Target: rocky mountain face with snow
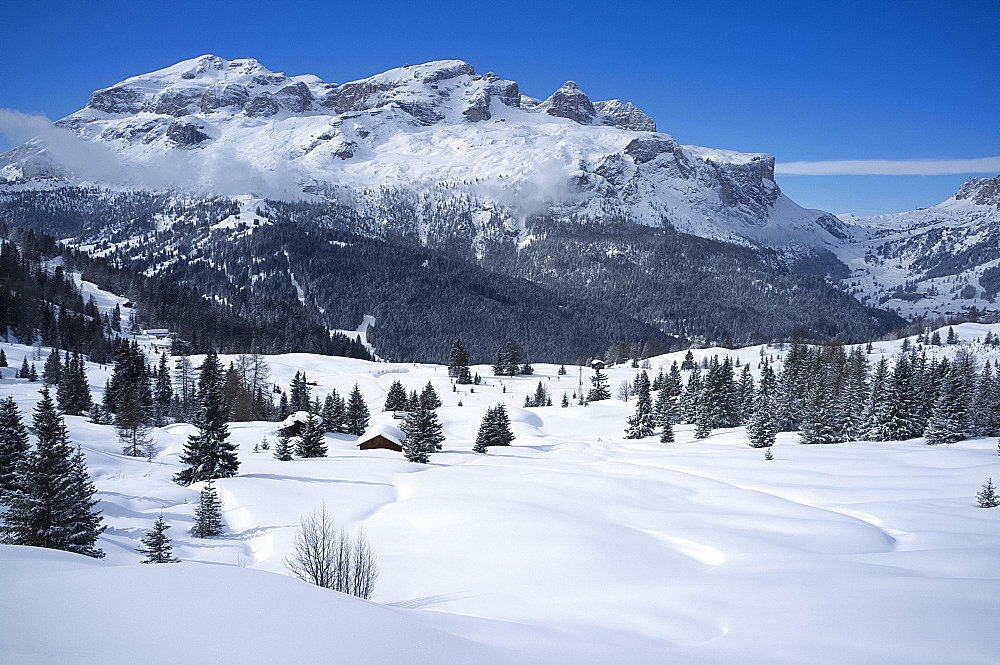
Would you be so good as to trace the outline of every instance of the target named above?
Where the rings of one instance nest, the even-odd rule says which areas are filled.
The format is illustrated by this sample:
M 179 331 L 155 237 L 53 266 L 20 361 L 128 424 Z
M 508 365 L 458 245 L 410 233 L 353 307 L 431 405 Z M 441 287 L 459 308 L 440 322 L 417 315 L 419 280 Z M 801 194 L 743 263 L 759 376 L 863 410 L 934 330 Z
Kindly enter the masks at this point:
M 340 84 L 324 82 L 312 75 L 293 76 L 272 72 L 253 59 L 227 60 L 209 54 L 93 92 L 85 108 L 55 123 L 76 138 L 101 147 L 111 168 L 90 152 L 86 161 L 62 142 L 34 142 L 0 159 L 0 177 L 12 182 L 46 176 L 154 189 L 173 188 L 222 194 L 353 201 L 356 207 L 377 206 L 383 189 L 397 190 L 415 202 L 416 224 L 424 237 L 441 231 L 419 208 L 459 198 L 472 199 L 477 236 L 505 230 L 527 237 L 532 219 L 540 215 L 556 219 L 605 223 L 621 220 L 713 238 L 771 245 L 822 246 L 835 242 L 842 224 L 827 213 L 802 209 L 783 195 L 774 181 L 773 157 L 679 145 L 670 135 L 656 132 L 656 123 L 633 104 L 617 100 L 594 102 L 571 80 L 542 101 L 522 96 L 518 84 L 492 73 L 480 75 L 467 62 L 447 60 L 401 67 L 361 80 Z
M 519 306 L 489 284 L 491 275 L 503 276 L 506 293 L 530 293 L 514 284 L 527 279 L 543 306 L 514 325 L 481 331 L 482 353 L 494 337 L 553 335 L 552 314 L 562 312 L 588 331 L 573 343 L 558 337 L 542 350 L 571 347 L 574 357 L 624 335 L 748 343 L 792 335 L 865 339 L 901 324 L 900 318 L 866 307 L 844 293 L 852 277 L 840 259 L 868 243 L 855 221 L 799 207 L 774 182 L 774 157 L 680 144 L 633 104 L 617 100 L 593 101 L 571 80 L 543 100 L 522 95 L 517 83 L 453 59 L 403 67 L 344 84 L 272 72 L 254 60 L 203 56 L 93 92 L 86 107 L 56 122 L 50 131 L 0 156 L 0 216 L 10 223 L 44 229 L 149 274 L 168 274 L 182 284 L 199 282 L 220 302 L 235 302 L 248 287 L 297 297 L 317 321 L 333 329 L 353 329 L 364 315 L 376 315 L 382 334 L 392 331 L 399 357 L 435 359 L 461 321 L 478 321 L 494 302 L 515 313 Z M 415 319 L 407 286 L 424 281 L 426 266 L 449 295 L 449 310 Z M 363 249 L 368 261 L 329 264 L 307 237 L 322 230 L 328 247 Z M 410 348 L 401 341 L 418 335 L 434 338 L 428 347 Z M 368 282 L 349 289 L 348 263 Z M 403 286 L 391 289 L 384 275 L 390 265 Z M 276 243 L 287 243 L 281 261 L 270 258 Z M 320 264 L 337 275 L 334 281 L 314 268 Z
M 1000 176 L 992 178 L 975 178 L 963 184 L 955 195 L 939 205 L 907 212 L 861 218 L 844 216 L 849 232 L 836 253 L 852 272 L 841 283 L 861 301 L 872 305 L 895 310 L 908 317 L 928 315 L 943 316 L 962 313 L 974 307 L 980 311 L 997 310 L 996 297 L 1000 287 Z

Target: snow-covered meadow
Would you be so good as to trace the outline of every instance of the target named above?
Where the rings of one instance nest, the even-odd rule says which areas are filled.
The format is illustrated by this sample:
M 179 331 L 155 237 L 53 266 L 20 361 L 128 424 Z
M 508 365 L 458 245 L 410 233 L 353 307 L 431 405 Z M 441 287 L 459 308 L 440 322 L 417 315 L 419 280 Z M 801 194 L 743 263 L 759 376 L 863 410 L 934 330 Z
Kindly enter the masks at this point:
M 113 429 L 68 416 L 70 435 L 85 451 L 108 527 L 101 541 L 106 560 L 7 546 L 0 546 L 0 663 L 279 663 L 348 662 L 467 663 L 996 663 L 1000 649 L 1000 510 L 977 509 L 974 496 L 989 475 L 1000 481 L 996 439 L 974 439 L 947 446 L 928 446 L 922 441 L 805 446 L 791 433 L 779 435 L 772 462 L 746 445 L 745 429 L 716 430 L 707 440 L 694 441 L 692 425 L 676 425 L 677 443 L 622 438 L 634 399 L 560 408 L 561 395 L 578 390 L 578 367 L 559 377 L 557 365 L 535 364 L 535 376 L 497 379 L 486 365 L 474 367 L 485 384 L 454 392 L 445 367 L 289 354 L 268 358 L 272 381 L 286 387 L 297 370 L 304 370 L 320 398 L 333 388 L 346 395 L 356 381 L 373 411 L 373 423 L 396 422 L 380 408 L 393 380 L 412 390 L 432 382 L 445 405 L 439 411 L 447 441 L 428 465 L 410 464 L 392 450 L 358 451 L 353 437 L 327 434 L 327 458 L 281 462 L 253 449 L 266 435 L 273 445 L 275 423 L 231 423 L 241 462 L 239 476 L 218 481 L 228 530 L 223 537 L 199 540 L 188 535 L 200 489 L 171 482 L 190 425 L 175 424 L 153 431 L 161 452 L 151 461 L 123 457 Z M 289 554 L 300 516 L 323 502 L 346 529 L 364 528 L 382 569 L 372 604 L 288 578 L 282 558 Z M 516 439 L 512 446 L 477 455 L 471 450 L 483 411 L 501 401 L 508 405 Z M 182 565 L 139 566 L 138 541 L 162 511 Z M 40 384 L 11 378 L 30 348 L 7 343 L 0 397 L 14 396 L 28 419 Z M 964 344 L 995 355 L 973 341 L 1000 327 L 965 323 L 955 328 Z M 761 348 L 696 350 L 695 357 L 727 353 L 756 368 Z M 540 380 L 549 387 L 555 407 L 521 408 Z M 612 391 L 640 370 L 620 365 L 609 370 Z M 92 365 L 88 375 L 97 398 L 111 369 Z M 875 343 L 872 358 L 899 352 L 900 341 Z M 651 374 L 683 357 L 683 352 L 653 358 Z M 955 347 L 933 347 L 931 353 L 953 353 Z M 776 358 L 784 351 L 770 346 L 764 352 Z

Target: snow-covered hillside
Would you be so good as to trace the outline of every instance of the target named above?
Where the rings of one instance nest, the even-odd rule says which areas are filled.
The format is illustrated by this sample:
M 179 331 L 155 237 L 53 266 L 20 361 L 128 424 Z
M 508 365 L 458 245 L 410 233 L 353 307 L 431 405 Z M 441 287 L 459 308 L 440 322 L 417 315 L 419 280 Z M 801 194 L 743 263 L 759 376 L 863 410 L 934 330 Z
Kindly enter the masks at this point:
M 865 304 L 898 310 L 905 317 L 955 314 L 972 307 L 996 310 L 995 296 L 1000 284 L 979 281 L 985 271 L 1000 266 L 1000 176 L 993 178 L 977 178 L 964 183 L 955 195 L 938 205 L 913 211 L 862 218 L 847 216 L 841 217 L 851 230 L 850 239 L 835 251 L 851 270 L 851 275 L 841 283 Z
M 199 490 L 171 482 L 190 425 L 175 424 L 153 431 L 161 452 L 151 461 L 121 456 L 113 429 L 68 416 L 71 438 L 83 446 L 109 528 L 99 542 L 108 555 L 104 562 L 26 548 L 0 547 L 0 661 L 21 663 L 244 662 L 628 663 L 991 663 L 1000 647 L 996 630 L 1000 510 L 979 510 L 973 498 L 988 475 L 1000 480 L 996 439 L 975 439 L 933 448 L 920 439 L 903 442 L 801 446 L 795 433 L 779 435 L 772 462 L 746 445 L 745 429 L 717 430 L 706 440 L 694 440 L 692 425 L 676 425 L 677 444 L 622 438 L 634 402 L 609 401 L 559 408 L 560 398 L 578 389 L 578 367 L 561 377 L 555 365 L 535 364 L 535 376 L 495 378 L 487 366 L 473 367 L 485 384 L 453 391 L 445 367 L 290 354 L 268 357 L 273 382 L 286 386 L 296 371 L 305 370 L 318 396 L 358 384 L 379 424 L 396 422 L 379 408 L 396 379 L 409 390 L 433 383 L 444 404 L 439 411 L 447 441 L 427 466 L 409 463 L 392 450 L 360 451 L 347 435 L 327 435 L 328 457 L 282 463 L 252 449 L 266 436 L 274 443 L 275 422 L 232 423 L 242 465 L 238 476 L 218 481 L 228 530 L 223 537 L 205 540 L 188 536 Z M 364 527 L 383 571 L 372 604 L 282 577 L 300 516 L 325 501 L 346 528 Z M 477 455 L 471 449 L 484 410 L 500 401 L 508 405 L 516 439 L 512 446 Z M 138 540 L 162 511 L 182 565 L 139 566 Z M 1000 325 L 955 325 L 960 344 L 928 348 L 928 353 L 952 355 L 960 347 L 995 360 L 1000 352 L 977 342 Z M 27 413 L 36 401 L 38 384 L 13 379 L 9 368 L 1 370 L 0 397 L 13 396 Z M 695 358 L 728 354 L 755 369 L 762 353 L 780 363 L 784 348 L 695 349 Z M 520 408 L 541 380 L 558 406 Z M 871 358 L 898 355 L 902 341 L 874 343 Z M 640 371 L 620 365 L 609 370 L 612 389 Z M 34 348 L 2 343 L 12 368 Z M 96 397 L 110 370 L 92 364 L 88 376 Z M 651 358 L 652 374 L 683 358 L 684 352 Z
M 53 131 L 0 157 L 0 176 L 11 184 L 54 173 L 69 179 L 149 189 L 177 188 L 231 196 L 255 194 L 279 198 L 302 197 L 304 191 L 352 206 L 378 205 L 384 186 L 433 206 L 470 198 L 476 201 L 480 226 L 499 217 L 510 231 L 522 231 L 526 217 L 544 212 L 558 218 L 604 222 L 622 220 L 659 227 L 664 224 L 705 237 L 787 246 L 823 246 L 835 240 L 841 222 L 827 213 L 803 209 L 783 195 L 774 181 L 774 157 L 678 145 L 670 135 L 657 133 L 654 121 L 629 103 L 616 100 L 593 102 L 571 81 L 541 102 L 522 96 L 516 82 L 488 73 L 480 76 L 466 61 L 444 60 L 397 68 L 368 78 L 338 85 L 308 75 L 291 77 L 270 71 L 253 59 L 228 60 L 208 54 L 93 92 L 87 107 L 55 123 L 65 131 Z

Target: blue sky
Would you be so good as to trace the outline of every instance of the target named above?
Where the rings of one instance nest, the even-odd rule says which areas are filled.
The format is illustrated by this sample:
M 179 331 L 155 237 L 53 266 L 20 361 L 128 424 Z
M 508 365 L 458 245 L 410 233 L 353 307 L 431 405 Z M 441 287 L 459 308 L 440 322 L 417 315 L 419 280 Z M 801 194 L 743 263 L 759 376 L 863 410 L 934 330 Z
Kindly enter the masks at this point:
M 465 2 L 319 2 L 259 3 L 245 2 L 94 3 L 62 2 L 7 4 L 0 27 L 5 63 L 0 90 L 0 106 L 56 119 L 83 107 L 91 90 L 207 52 L 228 58 L 255 57 L 271 69 L 292 74 L 313 73 L 328 81 L 347 82 L 402 64 L 445 58 L 467 59 L 481 72 L 493 71 L 518 81 L 523 93 L 542 98 L 571 78 L 594 99 L 629 99 L 656 119 L 659 129 L 686 143 L 774 154 L 780 163 L 840 160 L 954 160 L 1000 156 L 1000 2 L 691 2 L 512 2 L 480 4 Z M 931 205 L 945 199 L 972 174 L 890 175 L 900 169 L 889 163 L 876 175 L 780 175 L 778 184 L 800 204 L 838 212 L 875 213 Z

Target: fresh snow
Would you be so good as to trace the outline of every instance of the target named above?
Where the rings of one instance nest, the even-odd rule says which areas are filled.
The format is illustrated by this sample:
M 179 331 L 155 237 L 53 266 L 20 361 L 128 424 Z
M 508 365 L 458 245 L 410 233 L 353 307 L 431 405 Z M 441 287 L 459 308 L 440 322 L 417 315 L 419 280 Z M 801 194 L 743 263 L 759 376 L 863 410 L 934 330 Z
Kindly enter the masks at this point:
M 272 381 L 286 387 L 296 371 L 304 370 L 321 398 L 334 387 L 344 395 L 357 383 L 373 411 L 372 427 L 399 424 L 380 407 L 393 380 L 410 390 L 432 383 L 445 405 L 439 411 L 447 441 L 427 466 L 409 463 L 392 450 L 358 451 L 355 436 L 327 435 L 328 457 L 282 463 L 252 449 L 266 435 L 273 445 L 277 422 L 232 423 L 232 439 L 240 445 L 240 475 L 217 481 L 228 526 L 225 536 L 204 540 L 189 537 L 200 486 L 182 487 L 170 481 L 191 425 L 176 424 L 154 430 L 161 452 L 151 461 L 122 457 L 112 428 L 67 417 L 71 438 L 83 446 L 109 528 L 101 539 L 105 561 L 26 548 L 0 547 L 0 663 L 250 662 L 577 663 L 961 664 L 994 663 L 998 652 L 1000 511 L 977 509 L 974 496 L 988 476 L 1000 478 L 996 439 L 975 439 L 933 448 L 922 441 L 805 446 L 793 433 L 779 435 L 772 462 L 747 446 L 744 428 L 717 430 L 706 440 L 694 441 L 692 425 L 676 425 L 677 444 L 623 439 L 625 421 L 636 405 L 615 400 L 582 406 L 522 409 L 523 397 L 545 382 L 555 401 L 577 389 L 578 369 L 559 377 L 556 365 L 536 364 L 534 377 L 495 378 L 487 365 L 474 366 L 485 384 L 453 391 L 444 366 L 288 354 L 268 357 Z M 289 579 L 281 558 L 290 554 L 299 518 L 324 502 L 348 530 L 364 528 L 383 571 L 372 603 Z M 508 406 L 516 441 L 482 456 L 470 451 L 484 410 L 501 401 Z M 162 511 L 181 565 L 141 566 L 134 547 Z M 28 415 L 41 385 L 11 378 L 30 347 L 3 343 L 10 367 L 2 370 L 0 398 L 12 395 Z M 975 341 L 1000 325 L 955 325 L 962 346 L 996 360 L 1000 353 Z M 755 369 L 762 348 L 693 350 L 695 358 L 727 353 Z M 88 375 L 97 397 L 111 369 L 91 364 Z M 640 371 L 620 365 L 609 369 L 611 390 Z M 872 359 L 899 354 L 899 340 L 874 343 Z M 681 351 L 652 359 L 652 374 L 685 355 Z M 767 346 L 762 351 L 779 363 L 786 350 Z M 928 348 L 931 354 L 953 355 L 959 346 Z M 152 355 L 151 340 L 138 338 Z

